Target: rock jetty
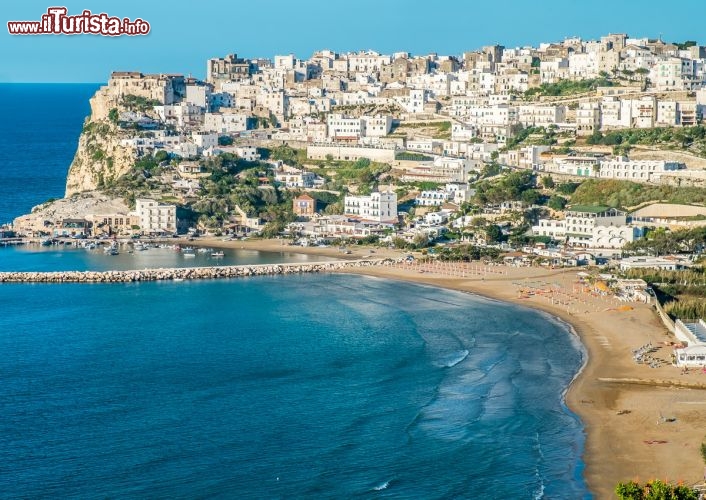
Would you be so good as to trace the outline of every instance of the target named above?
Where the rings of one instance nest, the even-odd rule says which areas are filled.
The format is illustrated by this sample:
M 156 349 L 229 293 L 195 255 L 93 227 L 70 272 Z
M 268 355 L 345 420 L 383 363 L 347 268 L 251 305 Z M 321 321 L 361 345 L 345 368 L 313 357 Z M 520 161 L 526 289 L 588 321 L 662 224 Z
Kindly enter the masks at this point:
M 0 283 L 119 283 L 153 281 L 186 280 L 198 280 L 232 278 L 252 276 L 281 275 L 328 272 L 334 272 L 349 268 L 389 265 L 396 263 L 395 259 L 364 259 L 360 260 L 297 264 L 278 264 L 176 268 L 169 268 L 133 270 L 89 271 L 20 272 L 0 272 Z

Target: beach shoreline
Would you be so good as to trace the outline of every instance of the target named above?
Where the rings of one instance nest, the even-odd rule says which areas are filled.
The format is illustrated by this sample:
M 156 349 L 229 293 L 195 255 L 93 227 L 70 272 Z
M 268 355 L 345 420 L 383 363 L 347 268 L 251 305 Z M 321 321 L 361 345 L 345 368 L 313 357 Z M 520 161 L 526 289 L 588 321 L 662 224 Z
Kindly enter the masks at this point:
M 578 337 L 585 350 L 586 361 L 565 391 L 565 404 L 583 423 L 585 435 L 583 455 L 585 481 L 595 498 L 615 498 L 614 488 L 620 481 L 658 479 L 695 484 L 704 480 L 704 463 L 699 453 L 706 432 L 706 387 L 706 373 L 693 370 L 686 375 L 670 364 L 672 348 L 662 343 L 675 340 L 649 304 L 626 303 L 604 297 L 575 293 L 569 305 L 538 295 L 521 297 L 516 283 L 538 281 L 559 282 L 568 295 L 580 269 L 560 269 L 509 267 L 484 268 L 481 263 L 470 263 L 477 271 L 455 275 L 442 270 L 421 272 L 413 266 L 383 266 L 345 269 L 336 272 L 360 274 L 379 278 L 413 282 L 475 294 L 492 299 L 543 311 L 563 321 Z M 336 247 L 300 247 L 287 245 L 280 240 L 256 240 L 208 242 L 212 246 L 295 252 L 347 259 L 370 255 L 370 247 L 350 245 L 351 254 L 344 254 Z M 633 361 L 633 349 L 651 343 L 657 350 L 655 356 L 667 362 L 655 368 Z M 399 259 L 410 252 L 399 250 L 374 248 L 375 256 Z
M 633 362 L 632 349 L 648 343 L 659 346 L 657 355 L 668 361 L 672 349 L 660 343 L 673 340 L 649 304 L 620 305 L 605 298 L 589 297 L 577 308 L 557 306 L 541 297 L 521 298 L 511 283 L 516 280 L 573 278 L 579 269 L 553 270 L 538 268 L 501 268 L 508 274 L 479 274 L 473 277 L 445 275 L 427 271 L 423 273 L 412 267 L 405 269 L 403 264 L 396 268 L 384 267 L 345 269 L 340 272 L 418 283 L 475 294 L 492 299 L 542 311 L 558 318 L 574 331 L 585 349 L 586 361 L 566 390 L 564 397 L 567 407 L 582 420 L 586 436 L 582 458 L 585 465 L 584 476 L 590 490 L 596 498 L 615 498 L 614 489 L 618 482 L 634 479 L 642 481 L 656 478 L 689 484 L 699 483 L 703 478 L 703 464 L 699 451 L 706 427 L 706 418 L 698 404 L 706 401 L 706 374 L 694 371 L 683 375 L 678 368 L 668 364 L 655 368 Z
M 699 449 L 706 432 L 706 379 L 706 372 L 693 370 L 685 374 L 669 363 L 672 348 L 663 343 L 675 340 L 667 330 L 651 305 L 637 303 L 623 303 L 614 298 L 592 293 L 577 283 L 578 268 L 554 269 L 535 267 L 486 266 L 480 262 L 423 264 L 418 259 L 408 264 L 404 258 L 409 252 L 401 250 L 357 245 L 318 247 L 302 247 L 289 244 L 288 240 L 270 239 L 227 240 L 201 237 L 193 240 L 175 239 L 168 241 L 181 245 L 320 256 L 344 262 L 363 259 L 392 259 L 399 262 L 395 265 L 337 268 L 325 272 L 360 274 L 382 279 L 410 282 L 474 294 L 502 302 L 542 311 L 560 320 L 577 336 L 585 351 L 584 363 L 562 395 L 567 408 L 580 418 L 584 427 L 585 439 L 582 457 L 586 484 L 595 498 L 615 498 L 614 487 L 621 481 L 658 479 L 695 484 L 703 480 L 704 468 Z M 664 361 L 656 368 L 634 362 L 633 350 L 648 343 L 656 348 L 655 358 Z M 525 293 L 532 288 L 537 293 Z
M 465 292 L 545 312 L 563 321 L 576 333 L 585 351 L 586 361 L 565 391 L 565 404 L 583 423 L 585 435 L 583 455 L 585 481 L 595 498 L 615 498 L 614 489 L 618 482 L 632 480 L 644 481 L 656 478 L 696 485 L 704 480 L 704 466 L 700 453 L 700 446 L 706 435 L 706 380 L 706 373 L 694 370 L 686 375 L 670 364 L 672 348 L 663 344 L 675 340 L 649 304 L 625 303 L 571 289 L 580 269 L 555 269 L 499 266 L 491 268 L 476 262 L 464 265 L 476 271 L 454 275 L 452 263 L 447 269 L 425 271 L 402 263 L 397 266 L 382 266 L 344 269 L 335 272 L 360 274 L 379 278 L 418 283 Z M 319 255 L 346 260 L 369 256 L 372 250 L 374 257 L 400 259 L 410 252 L 401 250 L 349 245 L 350 255 L 335 247 L 303 247 L 290 245 L 284 240 L 257 239 L 224 241 L 213 238 L 199 238 L 195 244 L 224 248 L 244 248 L 263 251 L 281 251 Z M 542 295 L 521 296 L 517 283 L 539 282 L 556 284 L 565 294 L 566 304 Z M 651 343 L 657 350 L 655 356 L 667 362 L 656 368 L 633 361 L 633 349 Z

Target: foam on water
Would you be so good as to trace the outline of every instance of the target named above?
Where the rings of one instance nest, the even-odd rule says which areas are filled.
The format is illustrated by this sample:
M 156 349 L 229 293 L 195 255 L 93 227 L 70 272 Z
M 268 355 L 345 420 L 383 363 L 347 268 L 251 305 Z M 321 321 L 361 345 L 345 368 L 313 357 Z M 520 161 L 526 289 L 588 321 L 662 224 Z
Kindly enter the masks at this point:
M 580 475 L 583 437 L 580 422 L 563 407 L 561 393 L 583 362 L 569 331 L 545 315 L 454 292 L 350 275 L 308 275 L 213 282 L 155 283 L 103 285 L 19 285 L 0 288 L 3 314 L 0 318 L 0 401 L 3 407 L 0 435 L 4 473 L 0 478 L 0 489 L 7 497 L 174 496 L 349 497 L 362 494 L 404 497 L 518 497 L 589 497 Z

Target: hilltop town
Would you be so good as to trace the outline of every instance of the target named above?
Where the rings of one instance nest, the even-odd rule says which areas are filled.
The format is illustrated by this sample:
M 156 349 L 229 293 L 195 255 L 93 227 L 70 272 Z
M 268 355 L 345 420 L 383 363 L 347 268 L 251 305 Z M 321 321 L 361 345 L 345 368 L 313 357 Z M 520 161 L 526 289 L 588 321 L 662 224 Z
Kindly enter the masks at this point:
M 591 42 L 575 38 L 533 47 L 507 48 L 496 44 L 457 56 L 318 51 L 305 61 L 290 54 L 267 59 L 244 59 L 234 54 L 207 60 L 205 81 L 182 75 L 116 71 L 94 96 L 67 179 L 65 200 L 43 205 L 14 221 L 13 231 L 25 236 L 114 236 L 190 234 L 287 236 L 306 246 L 351 238 L 417 249 L 466 243 L 523 262 L 539 259 L 556 266 L 621 259 L 623 268 L 653 266 L 670 270 L 690 266 L 701 239 L 663 237 L 659 251 L 640 243 L 648 235 L 703 227 L 706 216 L 706 129 L 701 124 L 706 101 L 706 48 L 694 42 L 673 43 L 613 33 Z
M 611 33 L 597 40 L 568 39 L 532 47 L 487 46 L 458 55 L 318 51 L 305 61 L 291 54 L 253 60 L 232 54 L 207 60 L 204 80 L 184 75 L 115 71 L 94 96 L 67 176 L 65 198 L 44 203 L 0 229 L 0 243 L 74 244 L 91 248 L 106 242 L 105 255 L 116 255 L 119 242 L 131 251 L 167 245 L 188 258 L 203 250 L 220 259 L 225 254 L 210 247 L 283 252 L 287 243 L 301 252 L 333 258 L 335 262 L 112 271 L 0 272 L 0 282 L 105 283 L 227 278 L 309 272 L 356 272 L 453 288 L 542 309 L 571 322 L 588 350 L 589 358 L 566 400 L 587 421 L 587 475 L 601 496 L 637 488 L 635 483 L 606 484 L 643 471 L 697 480 L 706 454 L 700 405 L 706 375 L 706 124 L 706 48 L 693 41 L 673 42 Z

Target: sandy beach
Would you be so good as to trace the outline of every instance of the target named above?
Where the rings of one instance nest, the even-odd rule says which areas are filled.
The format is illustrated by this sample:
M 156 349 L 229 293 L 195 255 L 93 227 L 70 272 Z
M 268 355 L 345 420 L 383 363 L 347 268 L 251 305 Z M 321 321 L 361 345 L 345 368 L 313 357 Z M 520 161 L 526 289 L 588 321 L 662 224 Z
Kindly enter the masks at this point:
M 672 348 L 663 344 L 673 339 L 650 305 L 621 302 L 614 298 L 591 293 L 577 282 L 577 269 L 558 270 L 501 266 L 486 267 L 479 263 L 423 265 L 418 263 L 388 267 L 361 268 L 346 271 L 390 279 L 410 281 L 472 293 L 545 311 L 571 324 L 585 346 L 588 358 L 586 366 L 571 386 L 566 396 L 567 406 L 581 417 L 586 429 L 585 462 L 585 479 L 596 498 L 615 498 L 614 489 L 618 482 L 633 479 L 643 481 L 656 478 L 695 484 L 704 479 L 704 465 L 698 448 L 706 436 L 706 374 L 696 370 L 685 373 L 670 364 Z M 408 253 L 398 250 L 350 246 L 351 254 L 346 254 L 337 247 L 295 247 L 279 240 L 218 241 L 202 239 L 198 243 L 214 246 L 303 253 L 348 259 L 360 258 L 371 255 L 396 258 Z M 633 350 L 651 343 L 654 351 L 651 355 L 655 367 L 634 362 Z
M 586 481 L 597 498 L 615 498 L 614 489 L 617 482 L 635 479 L 643 481 L 656 478 L 695 484 L 703 479 L 704 468 L 699 449 L 706 433 L 706 374 L 693 370 L 687 374 L 670 365 L 672 348 L 662 342 L 673 340 L 650 305 L 621 302 L 615 299 L 585 293 L 576 282 L 576 270 L 551 270 L 542 268 L 484 267 L 478 264 L 447 264 L 438 267 L 401 265 L 396 268 L 369 268 L 349 271 L 385 278 L 410 281 L 468 292 L 549 312 L 571 324 L 587 349 L 588 362 L 567 393 L 566 399 L 568 407 L 582 418 L 587 434 L 584 455 Z M 655 368 L 634 362 L 632 350 L 649 343 L 655 347 L 653 359 L 665 361 Z M 542 290 L 553 289 L 551 294 L 519 294 L 533 287 Z

